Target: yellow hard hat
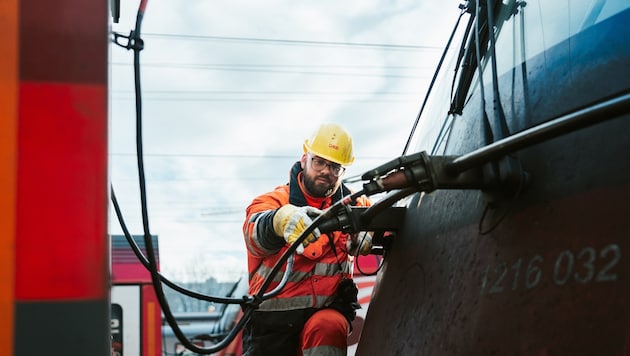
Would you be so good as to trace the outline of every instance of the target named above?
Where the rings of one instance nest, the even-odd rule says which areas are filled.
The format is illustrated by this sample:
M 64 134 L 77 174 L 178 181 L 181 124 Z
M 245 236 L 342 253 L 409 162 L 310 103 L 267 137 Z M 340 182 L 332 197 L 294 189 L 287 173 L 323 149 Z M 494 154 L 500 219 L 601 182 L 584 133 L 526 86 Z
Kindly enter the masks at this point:
M 313 136 L 311 140 L 305 140 L 303 147 L 305 153 L 311 152 L 316 155 L 322 158 L 341 165 L 346 166 L 350 165 L 354 162 L 352 139 L 350 135 L 344 128 L 337 124 L 330 123 L 326 124 L 322 124 Z

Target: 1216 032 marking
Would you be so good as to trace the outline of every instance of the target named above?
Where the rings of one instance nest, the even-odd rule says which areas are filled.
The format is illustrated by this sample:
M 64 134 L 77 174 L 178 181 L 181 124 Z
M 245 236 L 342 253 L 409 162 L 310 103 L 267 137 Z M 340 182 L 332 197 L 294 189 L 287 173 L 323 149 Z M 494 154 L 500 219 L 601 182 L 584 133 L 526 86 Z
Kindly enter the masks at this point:
M 512 290 L 536 288 L 545 278 L 550 278 L 555 285 L 562 286 L 573 282 L 583 284 L 601 282 L 609 282 L 618 280 L 618 274 L 615 268 L 621 260 L 621 248 L 616 244 L 611 244 L 598 249 L 591 247 L 585 247 L 576 252 L 568 249 L 562 251 L 549 262 L 545 261 L 544 256 L 537 254 L 530 258 L 519 258 L 513 262 L 499 262 L 493 265 L 486 266 L 482 271 L 481 294 L 496 294 Z

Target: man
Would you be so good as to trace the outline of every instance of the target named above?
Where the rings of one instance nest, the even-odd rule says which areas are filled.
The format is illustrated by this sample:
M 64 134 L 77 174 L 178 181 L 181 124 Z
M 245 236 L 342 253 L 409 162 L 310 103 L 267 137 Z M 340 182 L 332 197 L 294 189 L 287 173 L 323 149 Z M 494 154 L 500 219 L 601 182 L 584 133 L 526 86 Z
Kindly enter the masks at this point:
M 316 228 L 297 250 L 289 281 L 279 294 L 262 302 L 243 332 L 243 355 L 346 355 L 348 334 L 355 315 L 357 290 L 351 279 L 353 253 L 369 254 L 371 246 L 370 240 L 338 232 L 322 234 Z M 289 183 L 255 198 L 246 210 L 247 217 L 244 226 L 244 236 L 248 252 L 249 290 L 250 295 L 257 294 L 273 267 L 283 254 L 322 211 L 352 192 L 340 181 L 346 167 L 354 162 L 352 139 L 346 130 L 337 124 L 323 124 L 310 140 L 306 140 L 303 146 L 304 154 L 291 168 Z M 370 206 L 369 200 L 363 195 L 353 205 Z M 284 267 L 265 293 L 278 286 Z

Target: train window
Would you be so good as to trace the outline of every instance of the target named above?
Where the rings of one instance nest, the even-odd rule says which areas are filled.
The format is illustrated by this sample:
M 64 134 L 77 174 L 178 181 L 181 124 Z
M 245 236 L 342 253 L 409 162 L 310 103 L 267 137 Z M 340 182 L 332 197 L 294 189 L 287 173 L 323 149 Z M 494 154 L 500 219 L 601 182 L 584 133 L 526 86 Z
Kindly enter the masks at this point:
M 500 16 L 496 23 L 501 29 L 497 41 L 497 53 L 503 54 L 497 58 L 498 73 L 505 73 L 529 58 L 543 52 L 571 36 L 575 29 L 571 30 L 576 18 L 583 18 L 589 7 L 579 6 L 587 2 L 566 0 L 558 1 L 547 1 L 536 0 L 525 2 L 516 2 L 517 10 L 515 14 L 511 9 L 505 9 Z
M 523 78 L 527 78 L 534 71 L 551 71 L 558 68 L 551 68 L 545 59 L 538 61 L 536 67 L 527 67 L 523 65 L 535 57 L 547 58 L 543 55 L 553 49 L 553 57 L 570 57 L 571 46 L 569 42 L 564 46 L 557 46 L 585 29 L 629 8 L 630 0 L 502 0 L 503 5 L 499 13 L 495 14 L 495 25 L 497 33 L 495 50 L 496 56 L 497 74 L 501 76 L 511 72 L 511 80 L 502 81 L 499 90 L 507 114 L 515 114 L 518 104 L 518 96 L 523 94 Z M 431 118 L 430 122 L 421 120 L 421 133 L 417 134 L 417 149 L 436 153 L 444 151 L 448 139 L 449 129 L 455 117 L 444 113 L 444 104 L 438 105 L 428 104 L 423 118 Z M 490 58 L 486 56 L 483 60 L 483 78 L 486 94 L 491 95 L 492 72 L 488 66 Z M 433 97 L 444 98 L 448 97 L 448 87 L 436 88 Z M 472 79 L 473 86 L 478 85 L 478 80 Z M 478 74 L 475 70 L 474 77 Z M 566 65 L 572 65 L 569 61 Z
M 534 57 L 546 53 L 542 58 L 548 58 L 551 54 L 556 58 L 565 57 L 570 59 L 572 48 L 569 39 L 592 26 L 630 7 L 630 0 L 582 0 L 578 1 L 564 0 L 549 1 L 541 0 L 529 0 L 525 2 L 514 0 L 504 0 L 504 6 L 495 23 L 498 33 L 496 41 L 496 56 L 497 72 L 499 76 L 511 72 L 512 80 L 501 82 L 500 91 L 504 104 L 504 109 L 508 115 L 514 115 L 517 108 L 518 94 L 524 90 L 522 80 L 530 75 L 532 71 L 544 72 L 558 69 L 548 64 L 547 60 L 538 61 L 536 68 L 522 65 Z M 486 65 L 483 76 L 485 83 L 491 83 L 491 77 L 492 73 Z M 569 60 L 565 65 L 569 66 L 573 64 Z M 570 68 L 565 67 L 563 70 L 570 72 Z M 562 43 L 567 45 L 557 46 Z
M 500 35 L 497 39 L 497 53 L 503 54 L 497 58 L 498 72 L 504 73 L 530 58 L 548 50 L 552 47 L 589 27 L 610 17 L 630 7 L 630 2 L 626 0 L 583 0 L 579 1 L 563 0 L 558 1 L 530 0 L 526 2 L 516 1 L 517 12 L 512 11 L 512 7 L 506 7 L 499 17 L 496 23 L 500 29 Z
M 600 0 L 596 1 L 592 1 L 591 10 L 587 17 L 584 20 L 581 26 L 582 29 L 586 29 L 586 28 L 604 20 L 608 18 L 629 8 L 630 8 L 630 2 L 626 0 Z

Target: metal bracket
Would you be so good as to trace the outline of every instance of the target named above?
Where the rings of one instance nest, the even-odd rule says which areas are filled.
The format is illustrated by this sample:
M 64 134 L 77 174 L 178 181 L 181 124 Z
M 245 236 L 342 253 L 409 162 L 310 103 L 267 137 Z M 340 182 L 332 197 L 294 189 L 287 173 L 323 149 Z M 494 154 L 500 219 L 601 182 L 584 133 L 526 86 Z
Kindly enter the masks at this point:
M 131 31 L 129 36 L 123 35 L 116 32 L 112 32 L 113 36 L 112 42 L 119 46 L 128 50 L 132 49 L 135 51 L 140 51 L 144 49 L 144 43 L 142 39 L 133 31 Z M 121 43 L 120 38 L 127 39 L 126 43 Z

